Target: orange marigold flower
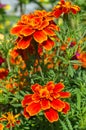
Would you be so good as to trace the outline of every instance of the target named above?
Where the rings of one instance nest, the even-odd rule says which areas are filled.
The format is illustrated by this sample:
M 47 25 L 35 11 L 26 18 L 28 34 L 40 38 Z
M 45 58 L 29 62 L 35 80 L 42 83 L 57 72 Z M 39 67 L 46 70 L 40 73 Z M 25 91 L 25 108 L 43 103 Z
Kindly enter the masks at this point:
M 86 52 L 84 52 L 80 53 L 78 56 L 77 54 L 77 58 L 81 63 L 82 67 L 86 68 Z
M 5 115 L 4 113 L 0 119 L 0 121 L 7 121 L 8 122 L 6 126 L 8 128 L 13 127 L 17 124 L 20 124 L 20 120 L 16 120 L 16 118 L 17 118 L 21 115 L 19 114 L 15 115 L 14 116 L 12 112 L 7 112 Z
M 44 115 L 51 123 L 58 120 L 59 118 L 58 112 L 62 112 L 66 114 L 70 109 L 70 105 L 66 102 L 65 102 L 62 100 L 60 100 L 64 98 L 68 98 L 70 97 L 70 93 L 69 92 L 65 92 L 61 91 L 64 89 L 64 84 L 60 82 L 56 84 L 55 85 L 53 81 L 49 81 L 45 86 L 42 86 L 38 84 L 37 83 L 31 86 L 32 92 L 33 90 L 33 94 L 29 94 L 25 95 L 23 100 L 22 101 L 22 105 L 24 108 L 24 115 L 26 118 L 30 118 L 30 116 L 34 116 L 40 112 L 41 110 L 44 111 Z
M 0 68 L 0 79 L 4 79 L 8 74 L 8 70 L 3 68 Z
M 3 130 L 4 127 L 3 124 L 0 123 L 0 130 Z
M 68 1 L 63 0 L 59 0 L 61 1 L 59 2 L 58 3 L 54 8 L 52 12 L 52 13 L 57 19 L 62 13 L 66 13 L 73 12 L 71 13 L 75 14 L 80 11 L 80 7 L 76 5 L 72 5 L 72 3 Z
M 34 41 L 40 45 L 42 45 L 46 50 L 50 50 L 54 45 L 54 43 L 51 39 L 50 37 L 51 37 L 55 36 L 55 32 L 53 31 L 58 31 L 59 29 L 59 27 L 54 23 L 53 18 L 51 15 L 51 12 L 46 12 L 45 10 L 39 11 L 41 10 L 37 10 L 33 13 L 22 15 L 20 21 L 18 21 L 17 25 L 12 28 L 11 30 L 11 34 L 19 36 L 18 37 L 16 41 L 17 47 L 19 49 L 25 49 L 29 47 L 32 42 L 34 43 Z

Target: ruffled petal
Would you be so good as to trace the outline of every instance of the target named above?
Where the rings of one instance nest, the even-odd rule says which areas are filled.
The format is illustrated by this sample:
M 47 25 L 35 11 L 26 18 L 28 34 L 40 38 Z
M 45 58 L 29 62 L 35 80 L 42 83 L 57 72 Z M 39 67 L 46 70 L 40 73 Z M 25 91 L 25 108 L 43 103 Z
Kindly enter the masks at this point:
M 50 108 L 50 101 L 46 99 L 42 99 L 40 102 L 42 111 L 43 110 L 46 110 Z
M 32 100 L 36 103 L 40 101 L 40 96 L 38 94 L 34 93 L 32 96 Z
M 61 98 L 69 98 L 71 95 L 69 92 L 59 92 Z
M 14 27 L 10 30 L 10 33 L 16 35 L 20 35 L 20 31 L 24 28 L 24 25 L 18 25 Z
M 42 87 L 42 86 L 36 83 L 37 84 L 32 85 L 31 88 L 33 92 L 39 93 L 39 92 Z
M 46 40 L 48 41 L 43 42 L 43 47 L 47 50 L 51 50 L 55 43 L 53 43 L 55 42 L 50 39 Z
M 53 123 L 54 121 L 58 121 L 59 117 L 59 116 L 56 110 L 55 110 L 51 108 L 47 110 L 44 112 L 45 117 L 47 118 L 49 122 Z
M 20 49 L 25 49 L 29 46 L 32 39 L 32 37 L 23 37 L 23 39 L 20 39 L 18 43 L 17 44 L 17 48 Z
M 19 32 L 24 36 L 28 36 L 34 33 L 36 31 L 29 28 L 30 27 L 26 27 L 24 28 Z
M 48 28 L 45 28 L 44 30 L 47 35 L 51 36 L 55 36 L 56 35 L 54 31 Z
M 29 113 L 26 111 L 26 108 L 24 108 L 23 114 L 25 117 L 29 119 L 30 117 Z
M 30 116 L 33 116 L 39 113 L 41 109 L 40 101 L 39 103 L 36 103 L 32 102 L 31 104 L 26 107 L 26 111 L 28 112 Z
M 34 38 L 36 42 L 41 43 L 47 40 L 47 36 L 45 32 L 42 30 L 38 31 L 36 31 L 33 35 Z
M 28 94 L 24 96 L 24 98 L 21 103 L 23 107 L 24 107 L 32 102 L 32 94 Z
M 57 93 L 55 92 L 59 92 L 63 90 L 64 88 L 64 83 L 63 85 L 60 81 L 59 83 L 55 84 L 54 92 Z
M 65 103 L 59 99 L 54 99 L 51 103 L 51 107 L 56 110 L 58 111 L 62 111 L 65 106 Z
M 65 102 L 64 101 L 65 105 L 65 106 L 63 110 L 61 111 L 65 114 L 68 114 L 66 113 L 70 110 L 70 106 L 69 103 Z

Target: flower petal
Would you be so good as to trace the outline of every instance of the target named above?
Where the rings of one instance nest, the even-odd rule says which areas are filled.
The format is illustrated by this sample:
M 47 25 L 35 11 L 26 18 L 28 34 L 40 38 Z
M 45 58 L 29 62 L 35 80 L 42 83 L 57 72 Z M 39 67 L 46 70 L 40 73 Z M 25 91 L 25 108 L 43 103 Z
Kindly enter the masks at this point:
M 50 39 L 46 40 L 48 41 L 43 42 L 43 47 L 47 50 L 51 50 L 54 45 L 54 41 L 53 41 Z
M 36 103 L 40 101 L 40 96 L 36 93 L 35 92 L 32 96 L 32 100 Z
M 59 92 L 61 98 L 69 98 L 71 95 L 69 92 Z
M 50 101 L 46 99 L 42 99 L 40 102 L 41 106 L 41 109 L 44 110 L 51 108 L 50 107 Z
M 25 49 L 29 46 L 32 39 L 32 37 L 23 37 L 23 39 L 20 39 L 18 43 L 17 44 L 17 48 L 20 49 Z
M 41 109 L 40 101 L 39 103 L 36 103 L 32 102 L 31 104 L 26 107 L 26 111 L 28 112 L 30 116 L 33 116 L 39 113 Z
M 37 83 L 31 86 L 32 91 L 38 93 L 42 87 L 42 86 Z
M 20 35 L 21 34 L 24 36 L 28 36 L 34 33 L 36 31 L 29 28 L 30 27 L 26 27 L 20 31 Z
M 24 96 L 24 98 L 21 103 L 23 107 L 24 107 L 30 103 L 32 102 L 32 94 L 28 94 Z
M 57 111 L 51 108 L 47 110 L 44 112 L 45 117 L 49 120 L 49 122 L 53 123 L 53 122 L 58 120 L 59 119 L 59 115 L 58 115 Z
M 54 92 L 57 93 L 55 92 L 59 92 L 63 90 L 64 88 L 64 83 L 63 85 L 60 81 L 59 83 L 55 84 Z
M 29 119 L 30 117 L 29 113 L 26 111 L 26 108 L 24 108 L 23 115 L 26 116 L 24 117 Z
M 38 31 L 36 31 L 33 36 L 36 42 L 41 43 L 47 40 L 47 36 L 45 32 L 42 30 Z
M 65 102 L 64 101 L 65 105 L 65 106 L 62 111 L 64 114 L 68 114 L 66 113 L 70 110 L 70 106 L 69 103 Z
M 62 111 L 65 106 L 65 103 L 59 99 L 54 99 L 51 103 L 51 107 L 56 110 L 58 111 Z
M 54 31 L 48 28 L 45 28 L 44 30 L 47 35 L 51 36 L 55 36 L 56 35 Z
M 24 25 L 18 25 L 14 27 L 10 30 L 10 33 L 16 35 L 20 35 L 20 31 L 24 28 Z

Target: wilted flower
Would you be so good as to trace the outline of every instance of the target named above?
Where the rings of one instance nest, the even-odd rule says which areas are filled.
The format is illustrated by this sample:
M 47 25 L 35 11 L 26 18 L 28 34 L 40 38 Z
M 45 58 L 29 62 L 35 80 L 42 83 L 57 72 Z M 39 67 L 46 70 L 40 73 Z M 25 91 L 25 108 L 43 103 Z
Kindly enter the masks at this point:
M 29 94 L 25 95 L 24 99 L 22 101 L 22 105 L 24 108 L 24 115 L 26 118 L 30 118 L 30 116 L 34 116 L 40 112 L 42 109 L 44 112 L 45 117 L 51 122 L 51 123 L 58 120 L 59 118 L 58 112 L 62 112 L 66 114 L 70 109 L 70 105 L 66 102 L 62 101 L 61 99 L 65 98 L 69 98 L 70 97 L 70 93 L 68 92 L 62 92 L 63 88 L 64 90 L 64 86 L 61 82 L 56 84 L 53 83 L 55 82 L 51 81 L 49 82 L 44 86 L 38 85 L 40 84 L 35 84 L 31 86 L 33 93 L 34 94 Z
M 54 8 L 52 12 L 52 13 L 57 19 L 62 13 L 66 13 L 73 12 L 71 13 L 75 14 L 80 11 L 80 7 L 76 5 L 72 5 L 72 3 L 68 1 L 63 0 L 59 0 L 61 1 L 59 2 L 58 3 Z

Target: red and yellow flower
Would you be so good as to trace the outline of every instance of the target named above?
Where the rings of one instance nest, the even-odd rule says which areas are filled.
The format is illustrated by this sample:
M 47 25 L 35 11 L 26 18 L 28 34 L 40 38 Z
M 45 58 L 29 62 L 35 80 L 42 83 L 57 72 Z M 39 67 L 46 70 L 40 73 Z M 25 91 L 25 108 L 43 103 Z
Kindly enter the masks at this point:
M 70 110 L 70 106 L 69 103 L 62 101 L 61 99 L 65 98 L 69 98 L 70 97 L 70 93 L 69 92 L 65 92 L 61 91 L 64 89 L 64 84 L 60 82 L 56 84 L 55 85 L 53 81 L 48 82 L 45 86 L 38 85 L 40 84 L 35 84 L 31 86 L 31 88 L 33 92 L 33 94 L 29 94 L 25 95 L 23 100 L 22 101 L 22 105 L 24 108 L 24 116 L 27 118 L 31 118 L 29 117 L 34 116 L 40 112 L 41 110 L 44 111 L 44 115 L 51 123 L 58 120 L 59 118 L 58 112 L 63 112 L 65 114 Z
M 84 68 L 86 68 L 86 52 L 81 52 L 81 54 L 80 52 L 78 56 L 77 54 L 77 59 L 81 62 L 81 66 Z
M 33 13 L 22 15 L 20 21 L 18 21 L 17 25 L 12 28 L 11 30 L 11 34 L 18 36 L 17 41 L 16 39 L 16 44 L 18 49 L 25 49 L 29 47 L 31 43 L 35 43 L 34 44 L 43 46 L 46 50 L 51 50 L 54 45 L 54 41 L 50 38 L 54 36 L 55 36 L 55 32 L 53 31 L 58 31 L 59 29 L 59 27 L 54 23 L 53 18 L 51 15 L 51 12 L 47 12 L 44 10 L 40 11 L 38 10 L 37 12 L 37 10 Z
M 20 124 L 20 120 L 16 120 L 16 118 L 17 118 L 21 115 L 19 114 L 15 115 L 14 116 L 12 112 L 7 112 L 5 115 L 4 113 L 0 119 L 0 121 L 7 121 L 8 122 L 6 126 L 8 128 L 13 127 L 17 124 Z
M 54 8 L 52 12 L 55 17 L 58 18 L 62 13 L 66 13 L 73 12 L 71 13 L 75 14 L 80 11 L 80 7 L 76 5 L 73 5 L 71 2 L 63 0 L 59 0 L 61 1 L 59 2 L 58 3 Z
M 3 68 L 0 68 L 0 79 L 5 79 L 3 78 L 7 77 L 8 73 L 8 70 Z

